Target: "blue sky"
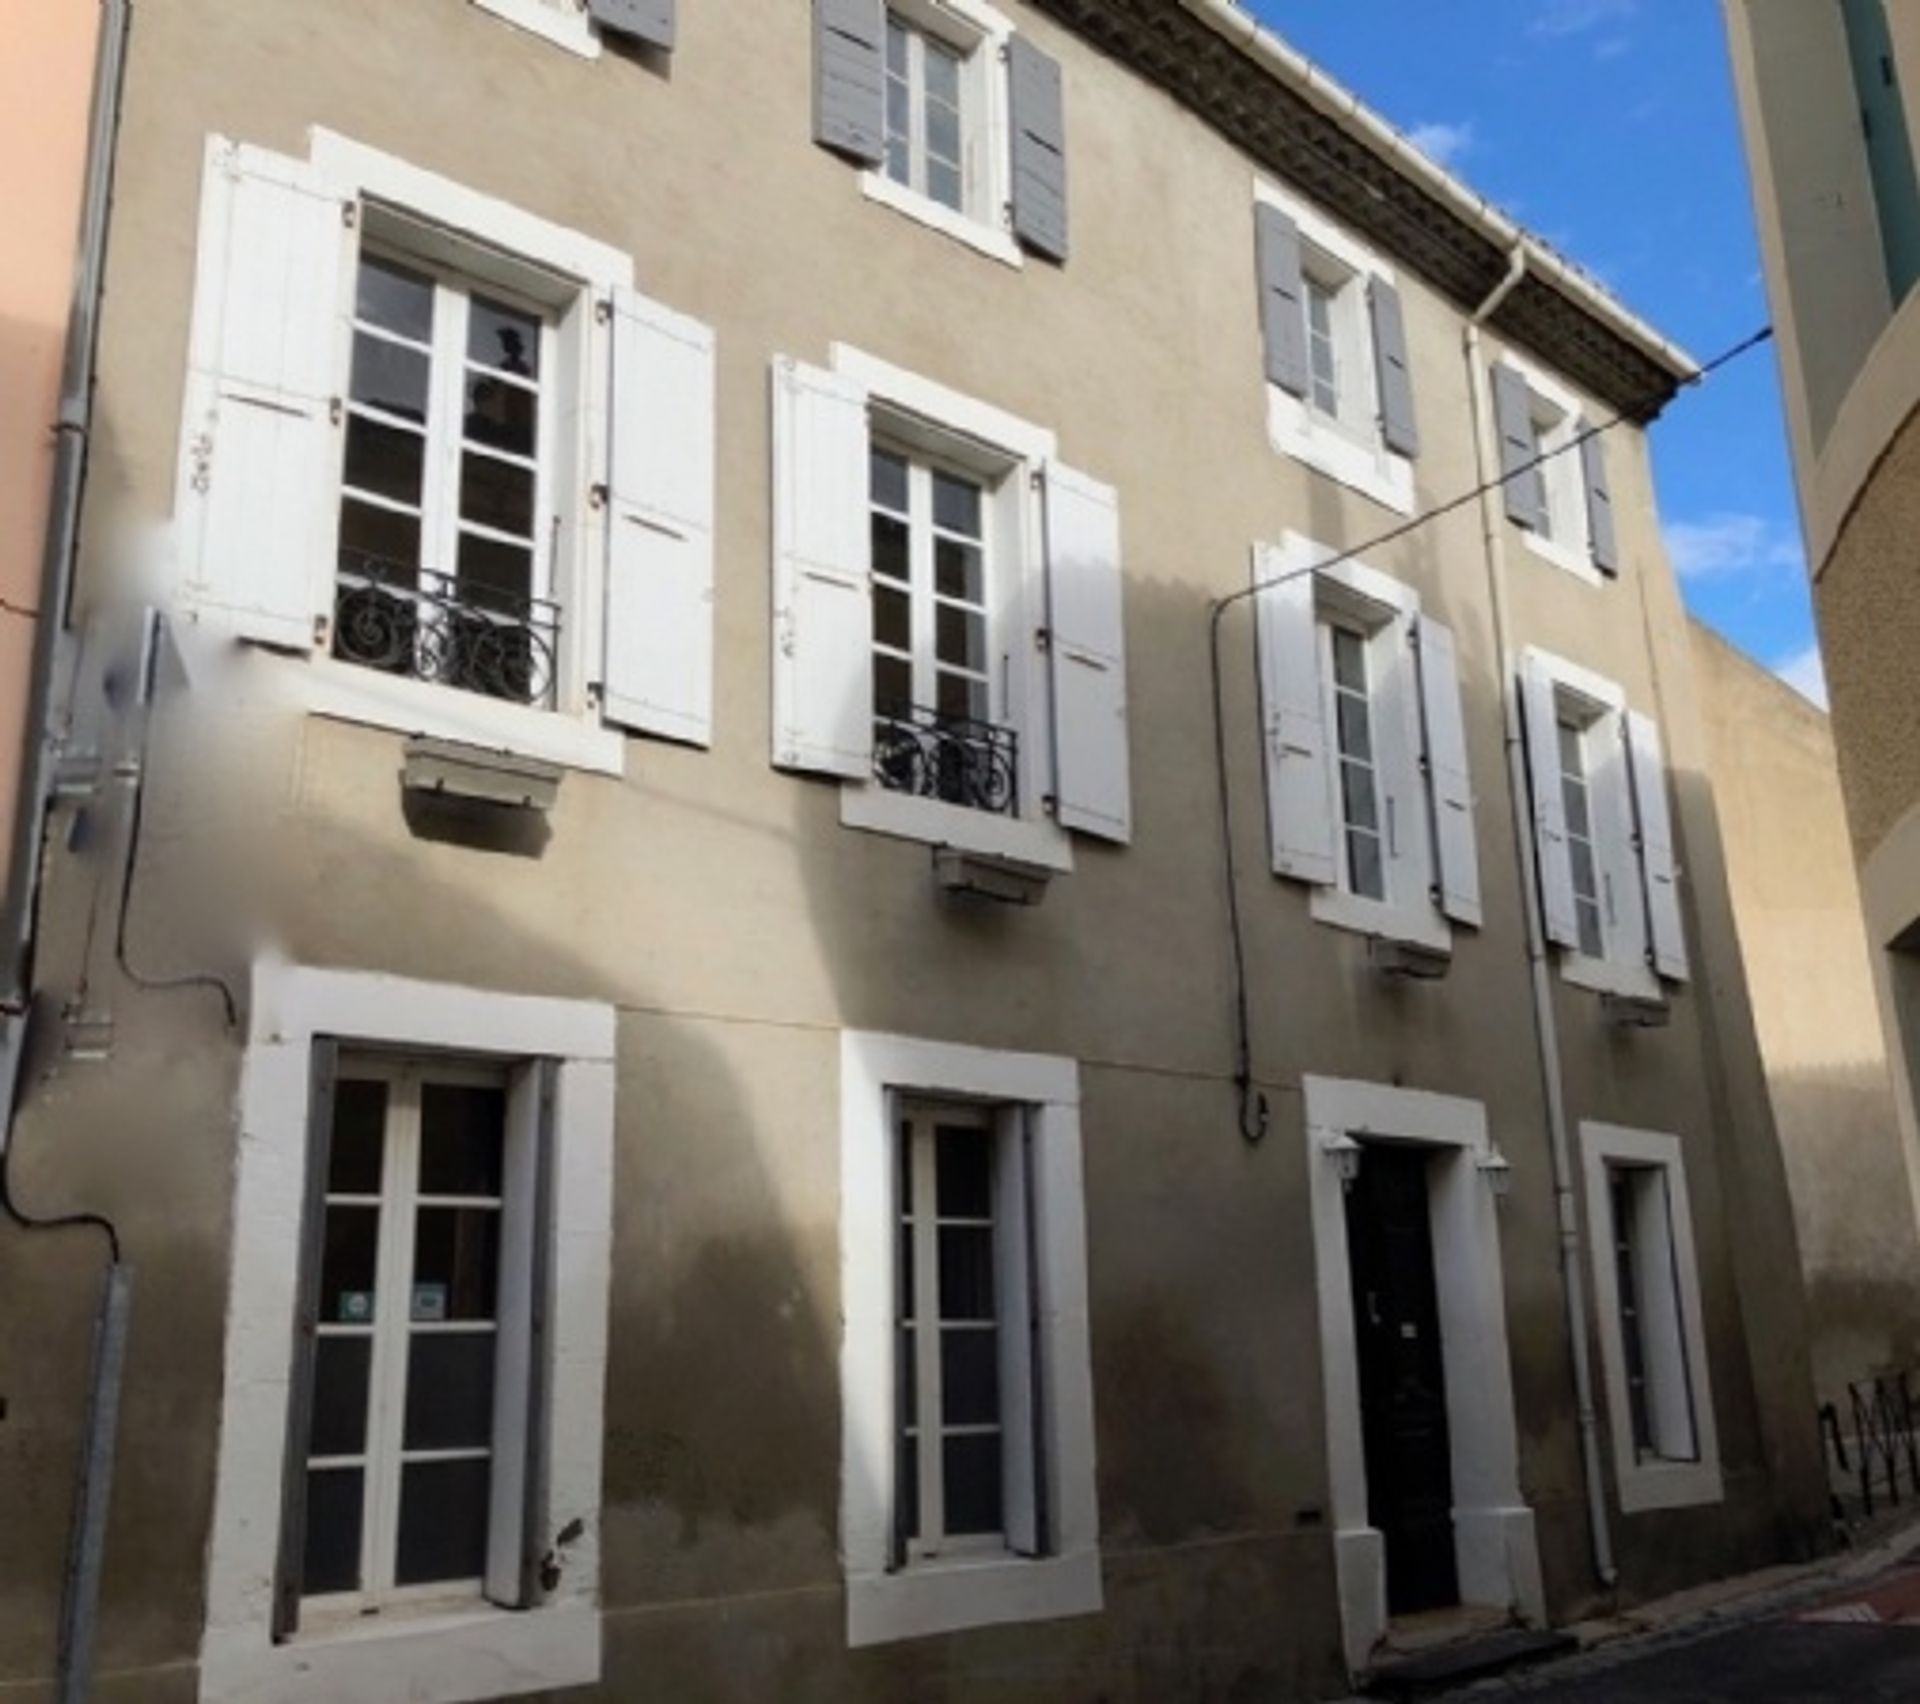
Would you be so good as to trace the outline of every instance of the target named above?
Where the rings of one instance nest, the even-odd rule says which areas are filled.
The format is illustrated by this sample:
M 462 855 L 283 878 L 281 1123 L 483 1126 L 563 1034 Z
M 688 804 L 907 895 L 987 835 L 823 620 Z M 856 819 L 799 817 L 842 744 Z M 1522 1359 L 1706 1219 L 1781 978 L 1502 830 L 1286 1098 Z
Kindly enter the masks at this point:
M 1765 324 L 1768 316 L 1718 0 L 1249 0 L 1262 19 L 1474 186 L 1600 278 L 1629 305 L 1703 361 Z M 1654 431 L 1655 462 L 1670 551 L 1691 608 L 1738 645 L 1824 703 L 1773 356 L 1770 348 L 1751 354 L 1675 404 Z

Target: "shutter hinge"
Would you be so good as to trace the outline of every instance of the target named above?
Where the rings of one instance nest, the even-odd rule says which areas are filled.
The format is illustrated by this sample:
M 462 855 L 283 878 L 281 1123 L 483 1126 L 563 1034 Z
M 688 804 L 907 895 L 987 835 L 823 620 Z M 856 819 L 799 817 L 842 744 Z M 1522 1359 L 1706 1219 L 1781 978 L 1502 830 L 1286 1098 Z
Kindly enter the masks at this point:
M 608 505 L 610 494 L 608 483 L 596 482 L 589 486 L 588 497 L 589 507 L 595 510 L 604 510 Z
M 329 418 L 330 424 L 336 427 L 341 426 L 344 416 L 344 407 L 342 398 L 337 395 L 329 399 Z
M 1035 636 L 1036 648 L 1043 652 L 1051 652 L 1053 636 L 1049 627 L 1043 626 L 1035 629 Z
M 314 646 L 316 650 L 325 651 L 329 648 L 331 620 L 327 615 L 315 615 L 314 620 Z
M 1057 795 L 1049 793 L 1042 796 L 1041 802 L 1044 813 L 1050 816 L 1058 817 L 1059 801 Z
M 344 226 L 349 229 L 353 229 L 357 227 L 359 220 L 359 208 L 356 202 L 349 201 L 342 204 L 342 221 Z
M 613 316 L 613 302 L 610 296 L 596 301 L 595 308 L 596 321 L 603 325 L 611 323 Z

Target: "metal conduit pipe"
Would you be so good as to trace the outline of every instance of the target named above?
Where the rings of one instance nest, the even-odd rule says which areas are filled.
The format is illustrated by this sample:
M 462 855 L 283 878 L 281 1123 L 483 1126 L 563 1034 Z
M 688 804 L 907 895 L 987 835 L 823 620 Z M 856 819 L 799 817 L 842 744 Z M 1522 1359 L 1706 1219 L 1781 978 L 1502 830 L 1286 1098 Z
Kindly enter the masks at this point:
M 1612 1588 L 1617 1578 L 1598 1427 L 1588 1329 L 1587 1284 L 1548 947 L 1541 906 L 1526 754 L 1506 587 L 1504 534 L 1488 369 L 1483 356 L 1482 328 L 1527 273 L 1532 256 L 1525 244 L 1514 245 L 1507 275 L 1469 319 L 1463 343 L 1472 411 L 1477 480 L 1480 486 L 1484 550 L 1501 683 L 1505 747 L 1522 900 L 1539 1066 L 1548 1122 L 1561 1268 L 1594 1567 L 1601 1584 Z

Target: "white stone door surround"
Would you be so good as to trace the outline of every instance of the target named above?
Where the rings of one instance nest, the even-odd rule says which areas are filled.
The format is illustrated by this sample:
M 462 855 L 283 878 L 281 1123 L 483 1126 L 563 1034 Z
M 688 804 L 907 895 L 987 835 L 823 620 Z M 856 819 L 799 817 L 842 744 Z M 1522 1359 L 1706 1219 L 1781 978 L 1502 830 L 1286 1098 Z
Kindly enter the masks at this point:
M 1309 1076 L 1303 1082 L 1308 1173 L 1323 1361 L 1332 1519 L 1345 1656 L 1350 1671 L 1362 1670 L 1388 1627 L 1384 1536 L 1370 1525 L 1343 1184 L 1327 1143 L 1338 1136 L 1432 1147 L 1431 1211 L 1452 1466 L 1456 1555 L 1463 1603 L 1510 1609 L 1529 1624 L 1543 1624 L 1545 1609 L 1532 1512 L 1521 1497 L 1496 1198 L 1478 1162 L 1492 1154 L 1484 1106 L 1474 1101 L 1368 1083 Z

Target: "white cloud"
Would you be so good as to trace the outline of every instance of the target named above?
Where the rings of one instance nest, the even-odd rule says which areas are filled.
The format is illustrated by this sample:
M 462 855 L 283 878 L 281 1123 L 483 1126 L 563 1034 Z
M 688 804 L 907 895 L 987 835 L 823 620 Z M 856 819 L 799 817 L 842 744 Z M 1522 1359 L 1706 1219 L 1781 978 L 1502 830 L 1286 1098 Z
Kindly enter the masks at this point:
M 1775 662 L 1774 672 L 1786 683 L 1823 710 L 1829 707 L 1828 692 L 1822 657 L 1816 644 Z
M 1476 139 L 1473 125 L 1469 120 L 1457 123 L 1433 122 L 1416 125 L 1408 134 L 1413 145 L 1442 167 L 1451 167 L 1473 148 Z
M 1671 522 L 1665 529 L 1665 541 L 1675 572 L 1683 581 L 1726 580 L 1747 577 L 1769 577 L 1784 570 L 1803 570 L 1804 560 L 1799 537 L 1762 516 L 1749 513 L 1719 513 L 1697 521 Z
M 1538 12 L 1527 28 L 1530 35 L 1555 38 L 1574 36 L 1607 25 L 1621 22 L 1633 16 L 1638 6 L 1638 0 L 1541 0 Z

